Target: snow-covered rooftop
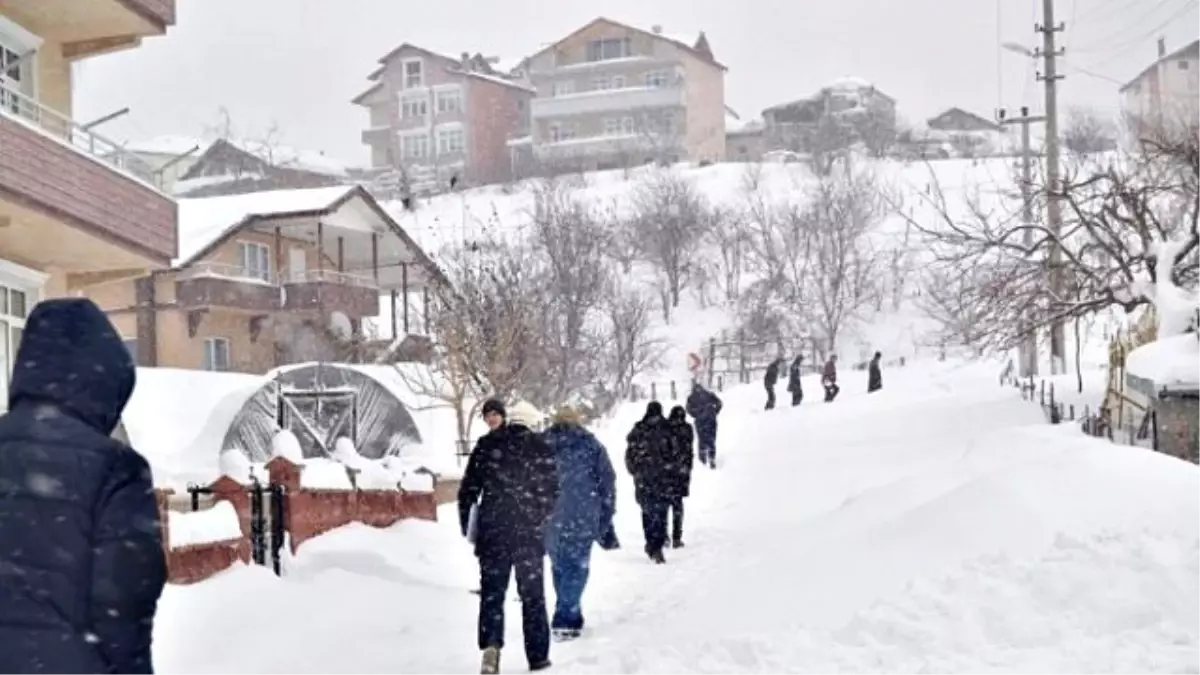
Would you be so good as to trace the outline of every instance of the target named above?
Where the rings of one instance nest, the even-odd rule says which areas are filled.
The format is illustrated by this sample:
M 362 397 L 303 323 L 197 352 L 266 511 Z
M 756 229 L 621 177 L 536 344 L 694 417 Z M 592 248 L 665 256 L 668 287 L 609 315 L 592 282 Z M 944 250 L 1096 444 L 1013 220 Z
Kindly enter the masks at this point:
M 178 224 L 179 254 L 172 264 L 177 266 L 185 263 L 220 238 L 230 229 L 250 216 L 322 210 L 328 208 L 354 190 L 357 186 L 336 186 L 320 188 L 277 190 L 216 197 L 185 199 L 178 200 L 179 211 Z
M 246 152 L 270 161 L 277 166 L 337 177 L 346 177 L 352 169 L 357 167 L 328 156 L 319 151 L 305 150 L 278 144 L 252 140 L 238 139 L 223 139 L 229 143 Z M 148 154 L 181 155 L 196 147 L 200 148 L 193 156 L 198 157 L 217 141 L 179 135 L 165 135 L 148 139 L 128 141 L 125 145 L 125 149 L 131 152 Z
M 1195 334 L 1189 333 L 1160 339 L 1137 348 L 1127 355 L 1126 366 L 1127 373 L 1152 382 L 1156 391 L 1190 391 L 1200 388 L 1200 343 Z

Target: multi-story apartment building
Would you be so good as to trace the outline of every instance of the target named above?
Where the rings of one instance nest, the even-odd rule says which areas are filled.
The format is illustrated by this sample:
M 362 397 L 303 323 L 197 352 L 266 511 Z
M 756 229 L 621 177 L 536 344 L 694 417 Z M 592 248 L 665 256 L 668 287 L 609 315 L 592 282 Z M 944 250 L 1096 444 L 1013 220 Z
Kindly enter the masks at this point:
M 822 88 L 809 97 L 774 106 L 763 111 L 764 133 L 768 150 L 787 150 L 801 152 L 812 152 L 819 146 L 823 149 L 832 149 L 829 144 L 847 144 L 862 142 L 873 150 L 882 150 L 894 140 L 896 131 L 896 101 L 882 92 L 869 82 L 856 78 L 842 78 Z
M 1132 143 L 1148 135 L 1180 133 L 1195 134 L 1200 124 L 1200 39 L 1168 55 L 1164 40 L 1158 40 L 1158 59 L 1120 89 L 1123 110 L 1127 118 L 1127 142 Z
M 43 297 L 85 294 L 98 283 L 141 275 L 169 264 L 177 249 L 176 203 L 146 179 L 151 173 L 116 145 L 72 119 L 72 62 L 94 55 L 137 46 L 143 37 L 163 34 L 175 19 L 175 0 L 3 0 L 0 4 L 0 408 L 7 404 L 7 384 L 17 343 L 31 306 Z
M 657 25 L 650 32 L 604 18 L 598 18 L 524 60 L 519 67 L 519 74 L 538 92 L 531 104 L 531 135 L 526 144 L 514 143 L 514 158 L 527 151 L 527 157 L 541 163 L 565 163 L 587 168 L 635 164 L 651 160 L 721 161 L 726 156 L 724 79 L 727 68 L 715 59 L 703 32 L 693 43 L 666 36 Z
M 379 59 L 380 66 L 368 77 L 375 83 L 352 101 L 369 110 L 369 122 L 361 137 L 371 150 L 371 167 L 380 172 L 402 168 L 416 192 L 433 180 L 444 185 L 454 178 L 476 185 L 508 179 L 511 167 L 506 143 L 513 135 L 523 135 L 528 118 L 528 102 L 533 96 L 532 90 L 493 68 L 491 60 L 463 53 L 458 60 L 406 43 Z

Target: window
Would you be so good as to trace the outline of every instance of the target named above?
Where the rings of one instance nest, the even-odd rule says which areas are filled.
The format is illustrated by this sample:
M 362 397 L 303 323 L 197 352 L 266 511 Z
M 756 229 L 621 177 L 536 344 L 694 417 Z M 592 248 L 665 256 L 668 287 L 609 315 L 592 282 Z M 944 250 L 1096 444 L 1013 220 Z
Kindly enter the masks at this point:
M 632 53 L 630 38 L 621 38 L 603 39 L 590 42 L 587 48 L 587 60 L 591 62 L 629 57 Z
M 427 116 L 428 112 L 428 100 L 424 97 L 407 97 L 401 99 L 401 117 L 406 119 L 415 118 L 423 118 Z
M 611 88 L 611 84 L 609 78 L 605 77 L 594 78 L 592 82 L 592 90 L 599 91 L 606 90 Z
M 670 73 L 666 71 L 653 71 L 645 74 L 645 84 L 649 87 L 662 88 L 670 86 Z
M 461 153 L 465 150 L 465 143 L 464 132 L 460 127 L 453 129 L 440 129 L 438 132 L 438 155 Z
M 575 136 L 574 128 L 570 125 L 554 123 L 549 126 L 549 135 L 551 143 L 573 139 Z
M 407 89 L 423 87 L 423 62 L 418 59 L 403 62 L 403 88 Z
M 635 132 L 635 128 L 634 119 L 631 117 L 623 117 L 621 120 L 621 130 L 623 134 L 630 135 Z
M 28 64 L 15 65 L 20 58 L 18 53 L 4 46 L 0 46 L 0 107 L 8 109 L 15 113 L 20 113 L 20 100 L 7 90 L 9 89 L 26 94 L 31 93 L 27 82 Z
M 621 134 L 621 118 L 606 118 L 604 121 L 604 133 L 609 136 Z
M 552 96 L 557 97 L 574 93 L 575 90 L 573 81 L 566 81 L 556 82 L 552 83 Z
M 611 89 L 620 89 L 626 87 L 626 78 L 621 75 L 617 75 L 612 78 L 611 83 Z
M 230 342 L 227 338 L 216 337 L 204 339 L 204 357 L 203 366 L 204 370 L 221 372 L 229 370 L 230 366 Z
M 1178 68 L 1181 70 L 1188 70 L 1189 66 L 1188 61 L 1184 60 L 1179 60 L 1178 63 Z
M 407 135 L 402 137 L 402 152 L 405 159 L 423 159 L 429 157 L 429 137 L 424 134 L 417 134 L 415 135 Z
M 436 110 L 438 114 L 459 113 L 462 111 L 463 107 L 462 95 L 461 90 L 456 88 L 452 90 L 438 91 L 436 94 Z
M 270 249 L 267 245 L 253 242 L 239 242 L 239 251 L 241 270 L 241 275 L 248 278 L 270 281 L 271 266 L 270 261 Z

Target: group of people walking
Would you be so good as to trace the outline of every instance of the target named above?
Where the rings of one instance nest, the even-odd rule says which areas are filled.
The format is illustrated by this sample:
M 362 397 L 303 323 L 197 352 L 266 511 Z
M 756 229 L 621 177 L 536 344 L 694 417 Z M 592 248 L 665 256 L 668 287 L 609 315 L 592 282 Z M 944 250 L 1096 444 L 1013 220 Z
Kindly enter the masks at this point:
M 824 390 L 824 402 L 833 402 L 841 391 L 837 381 L 837 355 L 831 355 L 824 365 L 821 372 L 821 383 Z M 788 373 L 787 391 L 791 394 L 791 406 L 799 406 L 804 397 L 801 379 L 802 375 L 803 355 L 797 355 L 791 362 Z M 785 362 L 784 357 L 778 357 L 768 365 L 764 375 L 764 385 L 767 395 L 765 410 L 772 410 L 776 404 L 775 387 L 779 379 L 781 370 Z M 867 392 L 872 393 L 882 388 L 881 353 L 877 351 L 868 364 L 868 379 Z
M 551 639 L 568 640 L 581 636 L 585 624 L 581 598 L 588 582 L 593 543 L 608 551 L 621 547 L 613 526 L 616 502 L 615 473 L 605 447 L 583 426 L 580 412 L 568 406 L 555 412 L 551 426 L 541 433 L 534 432 L 532 421 L 509 416 L 502 402 L 490 399 L 480 410 L 489 430 L 475 445 L 459 488 L 458 501 L 462 532 L 473 542 L 480 567 L 480 605 L 477 642 L 482 654 L 481 673 L 497 673 L 504 644 L 505 598 L 514 574 L 521 603 L 525 655 L 531 671 L 548 669 Z M 684 500 L 690 493 L 691 475 L 697 453 L 703 465 L 716 469 L 716 420 L 723 403 L 714 393 L 695 382 L 685 407 L 675 406 L 666 417 L 661 403 L 653 400 L 628 435 L 625 464 L 634 481 L 637 504 L 641 507 L 645 554 L 656 564 L 665 564 L 664 549 L 683 547 Z M 552 618 L 547 616 L 543 558 L 549 556 L 556 600 Z

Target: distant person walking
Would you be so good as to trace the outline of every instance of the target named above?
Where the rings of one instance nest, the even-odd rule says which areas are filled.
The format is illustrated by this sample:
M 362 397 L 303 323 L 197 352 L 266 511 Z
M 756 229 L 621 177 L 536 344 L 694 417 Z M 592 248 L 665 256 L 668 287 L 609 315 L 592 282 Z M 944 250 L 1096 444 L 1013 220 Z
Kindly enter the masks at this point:
M 559 640 L 573 639 L 581 636 L 584 624 L 581 602 L 588 581 L 592 547 L 597 541 L 606 546 L 604 538 L 612 529 L 612 522 L 615 511 L 615 474 L 606 449 L 582 424 L 581 414 L 569 406 L 558 409 L 551 425 L 542 435 L 555 454 L 559 476 L 559 494 L 546 539 L 556 597 L 556 604 L 551 623 L 552 635 Z
M 721 411 L 723 405 L 721 399 L 714 393 L 701 385 L 698 381 L 694 380 L 692 384 L 692 389 L 686 401 L 686 411 L 694 420 L 697 439 L 699 461 L 715 469 L 716 465 L 716 450 L 715 445 L 717 433 L 717 417 Z
M 837 383 L 837 356 L 836 354 L 829 357 L 824 366 L 822 374 L 822 382 L 825 392 L 824 402 L 833 402 L 841 390 Z
M 802 355 L 797 355 L 791 363 L 789 370 L 788 391 L 792 394 L 791 406 L 799 406 L 803 399 L 803 392 L 801 378 L 802 374 L 801 369 L 803 359 Z
M 463 536 L 474 535 L 475 552 L 480 564 L 480 607 L 478 623 L 478 646 L 483 651 L 481 673 L 499 673 L 500 654 L 504 646 L 505 618 L 504 605 L 510 579 L 515 574 L 518 593 L 521 599 L 525 653 L 531 670 L 538 671 L 550 667 L 549 650 L 550 636 L 545 599 L 544 564 L 546 531 L 557 502 L 559 483 L 554 453 L 523 419 L 507 419 L 504 404 L 494 399 L 483 403 L 482 415 L 490 431 L 479 439 L 470 456 L 458 493 L 458 505 Z
M 671 409 L 668 420 L 675 442 L 674 448 L 677 454 L 672 464 L 674 471 L 674 484 L 669 491 L 671 523 L 671 548 L 683 548 L 684 499 L 690 495 L 690 484 L 694 458 L 694 448 L 695 434 L 692 426 L 687 422 L 685 408 L 677 405 Z
M 877 351 L 869 363 L 868 368 L 868 385 L 867 390 L 869 394 L 882 389 L 881 358 L 881 352 Z
M 764 375 L 764 385 L 767 395 L 767 401 L 765 406 L 765 410 L 770 410 L 774 408 L 776 403 L 776 398 L 774 389 L 779 377 L 779 373 L 783 363 L 782 356 L 772 361 L 768 366 Z
M 131 356 L 114 327 L 96 305 L 85 299 L 59 299 L 40 302 L 30 313 L 16 356 L 9 390 L 8 413 L 0 417 L 0 673 L 152 673 L 151 649 L 156 607 L 168 577 L 158 512 L 149 465 L 135 450 L 111 438 L 135 386 L 136 371 Z
M 634 481 L 636 499 L 642 510 L 642 519 L 646 554 L 658 565 L 666 562 L 663 552 L 668 540 L 667 531 L 667 513 L 673 501 L 674 477 L 677 471 L 674 465 L 679 454 L 675 451 L 675 439 L 669 423 L 663 416 L 662 404 L 652 400 L 648 405 L 643 419 L 637 422 L 627 438 L 626 467 Z

